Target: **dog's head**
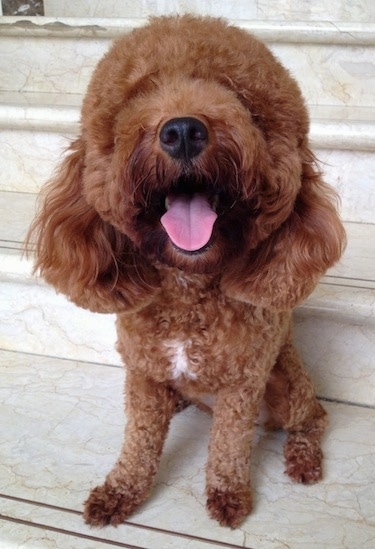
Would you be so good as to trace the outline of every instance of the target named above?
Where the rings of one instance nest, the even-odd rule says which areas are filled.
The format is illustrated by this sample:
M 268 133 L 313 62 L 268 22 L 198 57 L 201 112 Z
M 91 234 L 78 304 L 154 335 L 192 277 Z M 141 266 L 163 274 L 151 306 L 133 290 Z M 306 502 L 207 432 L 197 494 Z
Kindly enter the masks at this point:
M 284 221 L 290 213 L 301 184 L 302 162 L 300 148 L 306 139 L 308 123 L 304 104 L 296 84 L 263 45 L 244 32 L 227 26 L 219 21 L 186 18 L 162 19 L 118 42 L 98 67 L 85 102 L 82 120 L 88 158 L 84 176 L 84 185 L 87 199 L 104 220 L 128 236 L 146 257 L 193 272 L 216 272 L 241 252 L 254 248 Z
M 155 265 L 165 264 L 193 273 L 223 274 L 223 283 L 228 292 L 242 299 L 256 289 L 257 276 L 265 277 L 282 246 L 287 256 L 297 241 L 305 256 L 298 268 L 314 271 L 314 279 L 339 257 L 343 238 L 342 230 L 324 185 L 320 179 L 307 143 L 308 117 L 298 86 L 264 45 L 246 33 L 219 20 L 185 16 L 177 18 L 159 18 L 118 41 L 99 64 L 94 74 L 83 105 L 81 134 L 58 176 L 50 185 L 44 208 L 34 226 L 39 231 L 38 264 L 46 278 L 77 301 L 93 308 L 103 309 L 102 305 L 90 303 L 89 287 L 104 298 L 105 286 L 119 289 L 123 299 L 131 282 L 136 290 L 134 300 L 151 286 L 157 286 Z M 78 297 L 78 287 L 85 287 L 85 301 Z M 69 262 L 57 248 L 69 250 Z M 63 283 L 64 273 L 69 277 L 69 284 Z M 311 251 L 306 241 L 309 232 Z M 79 267 L 72 269 L 73 258 Z

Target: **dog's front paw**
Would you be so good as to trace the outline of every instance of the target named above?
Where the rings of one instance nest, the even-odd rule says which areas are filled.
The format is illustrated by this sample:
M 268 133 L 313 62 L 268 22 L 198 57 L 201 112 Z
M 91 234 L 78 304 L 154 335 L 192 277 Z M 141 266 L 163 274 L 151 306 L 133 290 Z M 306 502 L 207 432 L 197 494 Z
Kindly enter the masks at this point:
M 99 486 L 92 490 L 88 499 L 85 503 L 83 516 L 86 523 L 96 527 L 102 527 L 110 524 L 116 526 L 124 522 L 126 519 L 143 499 L 136 491 L 125 488 L 123 486 L 113 487 L 106 483 L 102 486 Z
M 309 441 L 304 435 L 290 435 L 286 442 L 284 449 L 284 453 L 286 461 L 286 472 L 290 478 L 297 482 L 305 484 L 313 484 L 322 479 L 322 463 L 323 453 L 317 441 Z
M 215 519 L 223 526 L 228 526 L 235 529 L 242 521 L 252 510 L 252 501 L 250 489 L 228 490 L 215 489 L 207 489 L 207 509 L 211 518 Z

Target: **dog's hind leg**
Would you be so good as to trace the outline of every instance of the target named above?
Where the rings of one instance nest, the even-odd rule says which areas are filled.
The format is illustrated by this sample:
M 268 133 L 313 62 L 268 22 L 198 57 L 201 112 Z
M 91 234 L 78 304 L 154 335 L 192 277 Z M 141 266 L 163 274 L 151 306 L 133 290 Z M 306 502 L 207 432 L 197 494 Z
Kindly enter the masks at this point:
M 289 433 L 284 448 L 284 454 L 286 462 L 286 473 L 295 481 L 307 484 L 311 484 L 320 480 L 322 476 L 322 451 L 320 447 L 320 441 L 327 423 L 327 414 L 316 398 L 312 383 L 302 366 L 300 358 L 293 344 L 290 334 L 287 343 L 282 347 L 266 387 L 265 400 L 271 413 L 274 427 L 282 427 Z
M 126 400 L 127 420 L 124 444 L 118 460 L 111 472 L 107 476 L 104 485 L 94 489 L 85 504 L 84 517 L 85 521 L 94 526 L 117 525 L 123 522 L 148 495 L 159 464 L 160 457 L 171 418 L 175 411 L 178 398 L 174 390 L 167 386 L 129 371 L 127 375 L 126 386 Z

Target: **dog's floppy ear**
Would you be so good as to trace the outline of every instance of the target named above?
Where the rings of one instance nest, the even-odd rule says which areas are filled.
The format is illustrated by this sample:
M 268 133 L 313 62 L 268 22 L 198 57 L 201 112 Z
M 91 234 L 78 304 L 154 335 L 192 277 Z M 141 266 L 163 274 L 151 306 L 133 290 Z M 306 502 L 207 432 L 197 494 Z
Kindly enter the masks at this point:
M 142 259 L 127 237 L 101 219 L 95 209 L 85 201 L 82 182 L 85 154 L 83 139 L 77 139 L 71 146 L 68 153 L 54 177 L 46 186 L 40 197 L 42 204 L 26 238 L 26 248 L 28 252 L 35 246 L 36 257 L 34 272 L 40 272 L 44 279 L 59 291 L 67 295 L 72 301 L 81 306 L 97 312 L 116 312 L 144 305 L 153 295 L 158 284 L 156 272 Z
M 276 310 L 287 310 L 298 304 L 310 294 L 322 274 L 340 258 L 346 241 L 344 230 L 335 207 L 336 197 L 334 191 L 322 181 L 320 174 L 316 168 L 313 154 L 306 148 L 301 179 L 301 186 L 291 213 L 284 222 L 253 250 L 249 251 L 240 264 L 236 265 L 226 272 L 222 280 L 222 287 L 226 294 L 236 299 Z

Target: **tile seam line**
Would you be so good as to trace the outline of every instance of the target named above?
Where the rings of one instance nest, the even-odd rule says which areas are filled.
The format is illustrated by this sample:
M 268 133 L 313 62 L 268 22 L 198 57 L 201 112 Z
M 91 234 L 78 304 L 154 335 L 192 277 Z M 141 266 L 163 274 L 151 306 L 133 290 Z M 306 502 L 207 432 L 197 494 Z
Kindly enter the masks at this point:
M 26 521 L 27 520 L 7 516 L 0 513 L 0 520 L 13 523 L 31 527 L 37 529 L 45 530 L 56 533 L 61 534 L 72 537 L 91 541 L 98 542 L 108 545 L 119 547 L 126 549 L 148 549 L 145 547 L 132 545 L 120 542 L 109 540 L 104 539 L 99 537 L 82 534 L 78 532 L 73 531 L 47 525 L 41 523 Z
M 358 278 L 351 276 L 344 276 L 340 275 L 328 274 L 329 275 L 325 275 L 325 280 L 322 280 L 318 282 L 321 284 L 332 284 L 337 280 L 344 281 L 344 282 L 348 280 L 353 281 L 364 282 L 375 283 L 375 279 L 365 278 Z
M 90 365 L 108 367 L 115 368 L 120 370 L 124 370 L 124 366 L 121 364 L 118 365 L 109 363 L 91 361 L 87 361 L 80 359 L 75 359 L 53 355 L 40 355 L 42 354 L 11 349 L 7 349 L 0 346 L 0 352 L 10 353 L 42 358 L 61 360 L 61 361 L 78 363 L 84 365 Z
M 340 276 L 328 275 L 325 280 L 321 280 L 319 284 L 334 284 L 336 285 L 342 281 L 343 283 L 344 284 L 350 282 L 356 282 L 365 284 L 370 283 L 371 283 L 375 284 L 375 279 L 373 278 L 367 277 L 369 278 L 364 277 L 346 276 Z
M 212 545 L 215 544 L 221 547 L 229 549 L 246 549 L 243 545 L 232 544 L 218 540 L 206 538 L 159 528 L 136 523 L 129 521 L 125 521 L 124 525 L 142 530 L 146 530 L 157 533 L 199 542 L 207 543 Z M 82 512 L 76 510 L 53 505 L 41 502 L 4 494 L 0 493 L 0 499 L 3 499 L 20 503 L 24 503 L 31 506 L 54 510 L 78 516 L 82 516 Z M 55 531 L 62 533 L 68 533 L 97 541 L 105 541 L 101 538 L 84 534 L 76 534 L 76 532 L 50 527 L 40 523 L 32 522 L 7 516 L 0 513 L 0 519 L 16 522 L 20 522 L 27 525 L 40 527 L 55 528 Z M 119 542 L 108 540 L 109 543 L 115 544 L 119 543 L 119 547 L 134 547 L 132 546 L 124 545 Z
M 355 408 L 367 409 L 375 411 L 375 405 L 368 404 L 362 403 L 357 403 L 353 401 L 345 400 L 338 400 L 334 398 L 320 396 L 318 395 L 317 397 L 320 401 L 339 405 L 343 405 Z
M 322 284 L 326 285 L 327 286 L 333 286 L 338 287 L 355 289 L 362 290 L 374 290 L 375 286 L 355 285 L 347 283 L 347 284 L 330 282 L 323 282 Z M 303 303 L 299 306 L 305 306 L 305 303 Z M 347 279 L 350 280 L 357 280 L 355 279 Z M 374 281 L 369 280 L 370 283 Z
M 364 278 L 346 277 L 341 276 L 339 277 L 333 277 L 319 282 L 320 285 L 332 286 L 336 286 L 348 288 L 363 289 L 375 289 L 375 281 L 371 279 Z M 1 239 L 0 237 L 0 255 L 2 250 L 13 250 L 18 252 L 22 250 L 23 243 L 18 241 Z M 355 285 L 356 281 L 360 284 Z M 365 286 L 365 284 L 369 284 L 369 286 Z M 300 306 L 304 305 L 303 302 Z
M 320 280 L 319 283 L 321 285 L 338 286 L 351 287 L 362 289 L 375 289 L 375 279 L 365 278 L 359 278 L 351 276 L 347 276 L 337 275 L 331 274 L 333 275 L 325 275 L 325 279 Z M 19 251 L 23 245 L 23 241 L 18 240 L 4 239 L 0 239 L 0 254 L 1 252 L 1 248 L 9 249 L 13 249 Z M 355 282 L 373 284 L 374 288 L 370 288 L 365 286 L 354 286 L 348 282 Z
M 358 278 L 351 276 L 326 275 L 326 278 L 319 281 L 319 285 L 347 288 L 352 288 L 362 290 L 375 290 L 375 280 L 368 278 Z M 3 250 L 12 250 L 16 252 L 23 251 L 23 242 L 18 240 L 9 240 L 0 238 L 0 256 Z M 307 301 L 300 304 L 299 307 L 302 307 L 307 304 Z M 33 274 L 30 278 L 34 279 Z
M 32 190 L 26 191 L 21 191 L 10 189 L 0 189 L 0 195 L 5 193 L 23 195 L 27 195 L 36 196 L 40 193 L 37 191 L 30 191 Z

